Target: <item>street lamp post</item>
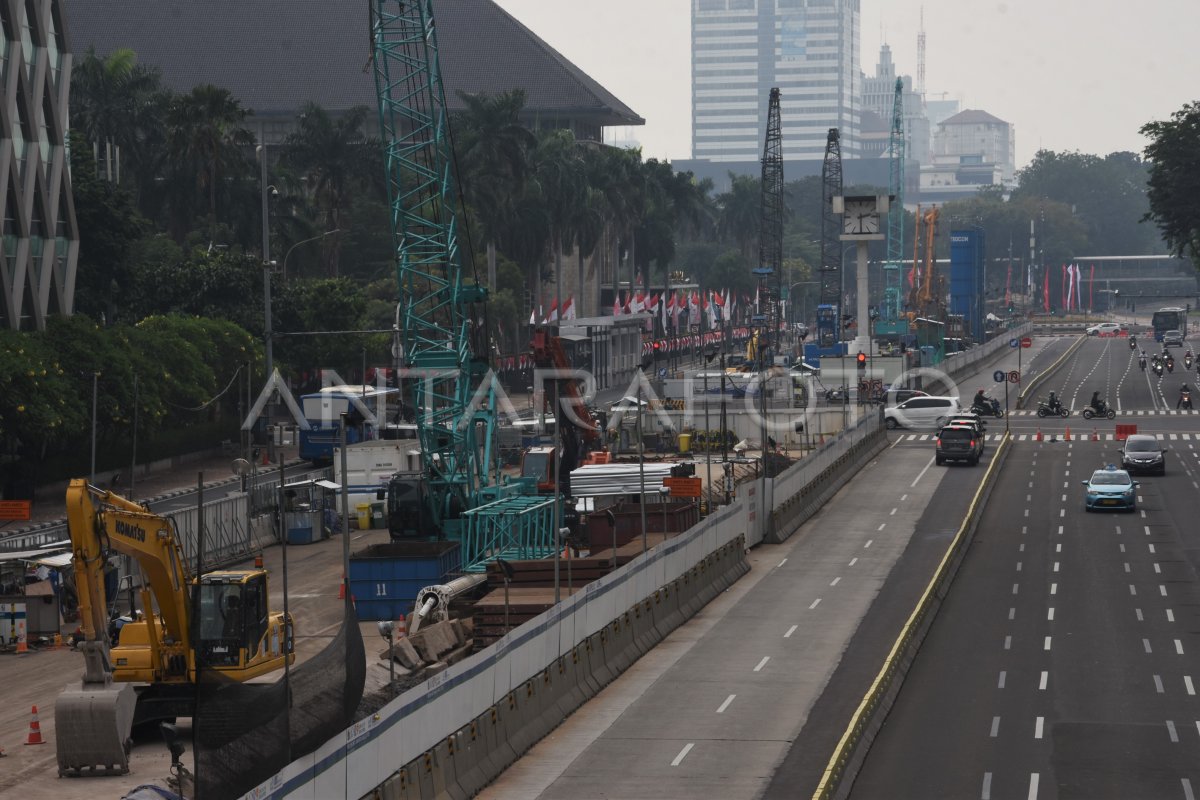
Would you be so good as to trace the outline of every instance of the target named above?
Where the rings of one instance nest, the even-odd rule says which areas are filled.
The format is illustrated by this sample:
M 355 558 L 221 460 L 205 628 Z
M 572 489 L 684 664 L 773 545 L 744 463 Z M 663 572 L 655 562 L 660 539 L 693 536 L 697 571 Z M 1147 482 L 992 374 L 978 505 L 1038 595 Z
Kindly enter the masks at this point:
M 266 367 L 266 383 L 271 382 L 274 373 L 273 352 L 273 338 L 271 308 L 271 268 L 275 265 L 270 259 L 269 220 L 269 199 L 278 195 L 278 190 L 272 185 L 268 185 L 267 155 L 265 141 L 265 132 L 260 126 L 260 143 L 256 150 L 260 163 L 263 286 L 264 300 L 264 336 Z M 269 400 L 266 406 L 268 439 L 267 446 L 268 461 L 274 462 L 274 439 L 271 428 L 271 408 Z
M 305 239 L 295 243 L 289 248 L 285 255 L 282 266 L 282 279 L 286 283 L 288 275 L 287 266 L 291 253 L 300 245 L 316 241 L 333 234 L 341 232 L 340 227 L 324 232 L 316 236 Z

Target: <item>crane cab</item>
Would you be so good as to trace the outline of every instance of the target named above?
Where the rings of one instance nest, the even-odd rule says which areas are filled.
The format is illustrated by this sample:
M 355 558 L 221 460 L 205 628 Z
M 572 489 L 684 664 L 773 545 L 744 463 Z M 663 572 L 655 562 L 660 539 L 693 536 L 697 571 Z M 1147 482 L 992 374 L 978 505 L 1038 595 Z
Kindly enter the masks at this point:
M 545 446 L 529 447 L 522 455 L 521 466 L 521 477 L 529 480 L 530 485 L 536 485 L 538 493 L 554 493 L 555 487 L 556 447 Z
M 199 587 L 200 605 L 196 650 L 198 665 L 223 672 L 237 680 L 246 680 L 280 668 L 285 657 L 290 661 L 294 658 L 291 624 L 284 625 L 283 614 L 269 612 L 267 572 L 261 570 L 215 571 L 202 576 Z

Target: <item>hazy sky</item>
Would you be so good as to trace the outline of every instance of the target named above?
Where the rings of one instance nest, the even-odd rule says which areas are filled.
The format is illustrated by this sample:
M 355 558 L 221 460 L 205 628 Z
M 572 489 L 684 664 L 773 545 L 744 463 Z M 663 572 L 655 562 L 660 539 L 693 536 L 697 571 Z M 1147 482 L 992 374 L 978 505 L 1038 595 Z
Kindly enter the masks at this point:
M 926 36 L 926 88 L 928 96 L 957 98 L 963 108 L 979 108 L 1015 125 L 1017 166 L 1024 166 L 1038 149 L 1105 154 L 1119 150 L 1141 151 L 1145 143 L 1137 128 L 1149 121 L 1166 119 L 1186 103 L 1200 99 L 1200 0 L 862 0 L 860 69 L 874 75 L 881 41 L 889 43 L 899 73 L 917 76 L 917 32 L 923 7 Z M 644 127 L 628 129 L 628 135 L 642 144 L 645 157 L 690 158 L 690 0 L 497 0 L 498 4 L 601 83 L 647 121 Z

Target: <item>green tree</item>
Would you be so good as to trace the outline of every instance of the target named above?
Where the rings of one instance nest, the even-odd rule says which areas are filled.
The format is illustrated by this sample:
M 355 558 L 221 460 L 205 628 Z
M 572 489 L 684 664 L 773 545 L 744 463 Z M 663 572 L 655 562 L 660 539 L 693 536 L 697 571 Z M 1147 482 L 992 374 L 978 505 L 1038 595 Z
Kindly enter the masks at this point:
M 143 161 L 143 142 L 152 135 L 151 130 L 156 124 L 156 99 L 161 91 L 158 71 L 137 64 L 135 51 L 118 47 L 101 60 L 91 46 L 73 67 L 70 97 L 70 109 L 73 130 L 81 132 L 93 153 L 93 160 L 103 166 L 98 170 L 110 183 L 119 180 L 122 162 L 132 162 L 135 168 Z
M 489 283 L 496 272 L 497 256 L 497 243 L 503 239 L 505 231 L 515 220 L 515 199 L 521 196 L 530 168 L 530 153 L 537 145 L 537 139 L 519 119 L 525 103 L 525 91 L 518 89 L 496 95 L 458 93 L 467 108 L 454 117 L 459 171 L 458 181 L 465 203 L 471 207 L 481 224 L 486 249 Z
M 1172 253 L 1189 258 L 1195 266 L 1200 267 L 1200 100 L 1186 105 L 1172 115 L 1171 120 L 1146 123 L 1139 131 L 1151 140 L 1144 150 L 1144 156 L 1150 163 L 1149 192 L 1149 209 L 1144 219 L 1156 223 Z
M 80 252 L 75 286 L 76 310 L 97 320 L 104 318 L 113 323 L 127 310 L 126 296 L 132 289 L 129 253 L 134 243 L 148 231 L 149 224 L 138 212 L 129 193 L 113 183 L 102 179 L 96 174 L 95 164 L 79 134 L 72 132 L 71 164 L 72 172 L 72 193 L 80 236 Z
M 746 263 L 752 263 L 756 256 L 761 218 L 761 181 L 754 177 L 729 173 L 731 181 L 730 190 L 717 196 L 716 201 L 719 209 L 718 232 L 722 239 L 735 244 Z
M 193 200 L 203 197 L 204 203 L 197 205 L 189 204 L 175 216 L 177 240 L 182 240 L 182 227 L 200 207 L 206 210 L 210 226 L 218 220 L 218 203 L 225 177 L 246 173 L 248 164 L 244 152 L 256 143 L 254 136 L 244 125 L 248 113 L 228 90 L 205 84 L 196 87 L 188 94 L 173 98 L 167 111 L 167 145 L 175 167 L 175 178 L 190 182 L 194 190 Z
M 328 278 L 340 275 L 341 238 L 352 228 L 352 211 L 355 196 L 368 194 L 375 181 L 376 157 L 381 145 L 365 136 L 363 127 L 370 113 L 365 106 L 354 107 L 335 120 L 316 103 L 307 103 L 300 115 L 298 130 L 286 138 L 280 160 L 281 166 L 294 170 L 303 182 L 305 195 L 314 210 L 313 218 L 318 228 L 305 238 L 329 231 L 338 231 L 322 238 L 319 245 Z

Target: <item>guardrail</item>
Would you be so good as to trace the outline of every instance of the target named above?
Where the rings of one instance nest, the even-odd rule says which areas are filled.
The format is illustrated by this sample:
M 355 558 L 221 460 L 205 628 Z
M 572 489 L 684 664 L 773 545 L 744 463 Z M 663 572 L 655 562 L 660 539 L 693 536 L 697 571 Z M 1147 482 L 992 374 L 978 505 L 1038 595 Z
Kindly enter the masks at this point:
M 961 564 L 995 480 L 1011 446 L 1011 435 L 1006 433 L 997 450 L 959 528 L 928 585 L 898 636 L 875 679 L 860 703 L 838 743 L 813 796 L 813 800 L 828 800 L 845 796 L 866 754 L 867 747 L 882 724 L 918 648 L 938 611 Z
M 1050 377 L 1082 344 L 1088 337 L 1082 336 L 1068 347 L 1066 351 L 1047 368 L 1043 370 L 1027 384 L 1018 395 L 1015 404 L 1017 410 L 1023 409 L 1028 396 L 1042 383 Z

